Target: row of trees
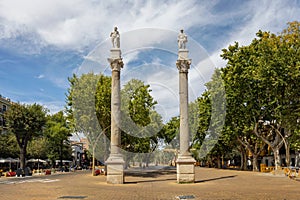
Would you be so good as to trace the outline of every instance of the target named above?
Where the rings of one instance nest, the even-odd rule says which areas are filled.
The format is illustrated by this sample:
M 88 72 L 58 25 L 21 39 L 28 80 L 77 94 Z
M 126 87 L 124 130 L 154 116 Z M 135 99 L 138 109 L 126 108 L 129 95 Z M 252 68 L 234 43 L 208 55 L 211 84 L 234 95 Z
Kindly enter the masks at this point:
M 5 114 L 4 116 L 6 123 L 6 131 L 1 133 L 0 138 L 1 147 L 0 154 L 3 157 L 20 157 L 20 168 L 24 169 L 26 165 L 26 160 L 28 157 L 44 159 L 47 158 L 51 160 L 54 165 L 56 159 L 60 159 L 62 164 L 62 159 L 71 159 L 71 152 L 70 145 L 68 145 L 68 138 L 71 134 L 71 130 L 68 125 L 65 117 L 62 111 L 52 115 L 47 115 L 48 111 L 43 106 L 36 104 L 29 105 L 17 103 L 13 103 L 10 108 Z
M 32 157 L 44 159 L 45 158 L 52 160 L 61 159 L 71 159 L 71 151 L 68 138 L 73 133 L 83 134 L 87 137 L 90 147 L 90 153 L 103 163 L 109 155 L 110 138 L 111 78 L 102 74 L 98 75 L 90 73 L 78 77 L 75 75 L 69 79 L 70 85 L 67 96 L 66 116 L 62 111 L 52 115 L 48 115 L 48 110 L 37 104 L 29 105 L 14 103 L 5 114 L 6 125 L 7 131 L 0 135 L 0 143 L 3 143 L 3 147 L 0 153 L 3 157 L 20 157 L 20 167 L 24 168 L 26 159 Z M 124 152 L 128 166 L 129 161 L 134 158 L 147 163 L 150 161 L 150 155 L 157 147 L 161 137 L 160 132 L 163 126 L 161 116 L 155 111 L 154 107 L 157 103 L 150 94 L 149 85 L 145 85 L 142 81 L 134 79 L 127 83 L 122 91 L 122 122 L 121 126 L 122 132 L 122 137 L 121 148 L 126 151 Z M 136 157 L 136 153 L 144 153 L 142 157 Z
M 299 150 L 299 141 L 300 109 L 300 89 L 299 85 L 300 79 L 300 26 L 299 22 L 290 22 L 288 28 L 281 33 L 277 35 L 267 32 L 259 31 L 256 37 L 249 46 L 240 46 L 236 43 L 223 50 L 222 58 L 228 61 L 226 67 L 221 69 L 223 79 L 225 83 L 227 100 L 227 117 L 225 134 L 229 134 L 236 141 L 251 153 L 253 157 L 254 170 L 257 170 L 257 158 L 266 145 L 271 148 L 274 156 L 276 170 L 280 165 L 279 151 L 283 145 L 286 151 L 286 164 L 289 165 L 290 161 L 289 153 L 291 147 L 295 150 Z
M 84 74 L 79 77 L 75 75 L 71 78 L 69 78 L 70 86 L 67 97 L 67 104 L 68 118 L 77 132 L 83 133 L 87 138 L 89 142 L 91 152 L 99 161 L 104 161 L 108 158 L 110 141 L 111 107 L 111 77 L 101 74 L 97 75 L 92 73 Z M 122 137 L 121 142 L 121 147 L 124 151 L 126 157 L 127 165 L 131 159 L 135 157 L 135 153 L 145 153 L 144 157 L 144 161 L 149 161 L 149 155 L 156 149 L 159 142 L 161 130 L 163 126 L 161 116 L 154 110 L 157 103 L 150 94 L 150 85 L 145 85 L 142 81 L 135 79 L 131 79 L 124 87 L 121 91 L 121 113 L 122 123 L 120 128 Z
M 300 150 L 299 136 L 300 112 L 300 47 L 300 22 L 291 22 L 287 28 L 277 35 L 269 32 L 258 31 L 256 38 L 247 46 L 240 46 L 237 42 L 223 50 L 221 57 L 227 61 L 227 65 L 223 68 L 216 70 L 210 82 L 206 83 L 207 90 L 194 102 L 190 103 L 189 109 L 190 129 L 192 138 L 191 149 L 197 159 L 217 159 L 219 167 L 221 158 L 240 155 L 242 168 L 246 168 L 246 159 L 250 152 L 253 159 L 253 170 L 258 170 L 258 157 L 268 147 L 273 151 L 276 169 L 280 164 L 279 151 L 283 146 L 286 151 L 286 164 L 290 163 L 289 150 Z M 20 148 L 21 167 L 23 166 L 27 148 L 33 152 L 42 152 L 42 147 L 47 146 L 47 156 L 52 159 L 58 157 L 62 158 L 65 144 L 72 131 L 85 135 L 89 142 L 91 152 L 98 160 L 105 161 L 109 154 L 111 114 L 111 77 L 89 73 L 69 78 L 70 86 L 67 96 L 66 117 L 60 112 L 53 115 L 47 115 L 44 108 L 36 104 L 30 105 L 14 104 L 5 116 L 9 130 L 6 135 L 1 135 L 0 144 L 4 137 L 11 145 L 15 141 Z M 132 79 L 123 88 L 121 92 L 121 115 L 122 121 L 121 128 L 122 134 L 121 147 L 124 151 L 127 163 L 138 156 L 134 153 L 139 153 L 139 159 L 148 163 L 151 155 L 160 143 L 177 150 L 179 146 L 179 117 L 174 117 L 164 125 L 161 117 L 155 110 L 156 102 L 151 95 L 150 85 L 146 85 L 140 80 Z M 16 152 L 10 150 L 9 144 L 4 151 Z
M 237 42 L 223 50 L 221 57 L 227 61 L 227 65 L 223 68 L 215 70 L 215 76 L 221 75 L 225 87 L 226 99 L 226 120 L 217 144 L 213 148 L 208 157 L 220 161 L 220 159 L 227 155 L 229 157 L 237 151 L 241 156 L 241 167 L 245 169 L 246 163 L 247 155 L 252 155 L 253 161 L 253 170 L 257 172 L 258 168 L 257 159 L 262 152 L 269 148 L 274 153 L 275 167 L 278 168 L 281 163 L 279 155 L 279 150 L 284 146 L 286 154 L 286 164 L 290 165 L 290 150 L 299 151 L 300 125 L 300 30 L 300 22 L 290 22 L 288 28 L 277 35 L 267 32 L 259 31 L 256 38 L 247 46 L 240 46 Z M 195 103 L 199 108 L 197 112 L 199 128 L 193 138 L 193 145 L 194 149 L 199 149 L 204 139 L 208 134 L 209 124 L 218 122 L 218 120 L 211 121 L 212 111 L 213 95 L 217 93 L 221 95 L 221 90 L 216 87 L 210 87 L 218 84 L 214 78 L 207 84 L 208 90 L 191 105 L 192 109 Z M 173 121 L 167 124 L 172 125 Z

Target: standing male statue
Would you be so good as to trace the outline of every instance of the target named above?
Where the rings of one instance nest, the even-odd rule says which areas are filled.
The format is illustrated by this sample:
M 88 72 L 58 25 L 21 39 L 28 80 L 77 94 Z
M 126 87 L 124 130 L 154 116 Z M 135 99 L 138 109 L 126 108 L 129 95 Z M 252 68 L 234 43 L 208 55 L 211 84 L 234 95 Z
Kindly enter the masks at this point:
M 114 27 L 114 31 L 113 32 L 112 31 L 110 35 L 112 43 L 113 48 L 120 48 L 120 35 L 117 27 Z
M 183 29 L 181 29 L 179 34 L 178 35 L 178 41 L 177 39 L 178 43 L 178 48 L 181 49 L 186 49 L 187 37 L 187 35 L 185 34 Z

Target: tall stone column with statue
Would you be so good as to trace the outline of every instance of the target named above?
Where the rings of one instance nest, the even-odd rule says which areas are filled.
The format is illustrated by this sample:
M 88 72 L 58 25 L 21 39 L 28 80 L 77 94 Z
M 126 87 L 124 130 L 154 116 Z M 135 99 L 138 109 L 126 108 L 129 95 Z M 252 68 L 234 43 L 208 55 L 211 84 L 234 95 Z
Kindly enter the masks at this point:
M 196 161 L 191 155 L 189 148 L 189 144 L 190 138 L 189 133 L 188 110 L 188 71 L 190 67 L 191 63 L 191 59 L 188 58 L 188 50 L 186 47 L 187 37 L 183 30 L 181 30 L 178 36 L 178 45 L 179 49 L 178 54 L 178 59 L 176 65 L 179 71 L 179 85 L 180 107 L 180 150 L 177 161 L 176 160 L 177 166 L 177 183 L 194 183 L 195 180 L 194 165 Z
M 112 70 L 112 75 L 111 98 L 111 136 L 110 157 L 106 160 L 107 170 L 107 183 L 114 184 L 124 184 L 124 160 L 121 153 L 119 149 L 121 144 L 121 136 L 120 127 L 121 123 L 120 108 L 121 104 L 120 97 L 120 76 L 121 68 L 123 67 L 123 63 L 121 55 L 120 44 L 120 35 L 116 26 L 113 31 L 110 35 L 112 42 L 112 47 L 110 51 L 111 52 L 110 57 L 108 60 Z

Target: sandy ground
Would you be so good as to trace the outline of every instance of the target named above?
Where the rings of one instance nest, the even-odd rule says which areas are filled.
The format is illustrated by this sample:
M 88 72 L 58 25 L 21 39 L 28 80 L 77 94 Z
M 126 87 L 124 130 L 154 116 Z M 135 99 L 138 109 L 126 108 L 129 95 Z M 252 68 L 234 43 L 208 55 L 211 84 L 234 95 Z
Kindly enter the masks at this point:
M 54 200 L 58 199 L 67 200 L 73 199 L 96 200 L 107 200 L 114 199 L 118 200 L 151 199 L 159 200 L 186 199 L 212 199 L 216 200 L 239 199 L 283 200 L 300 199 L 300 182 L 284 176 L 275 176 L 271 174 L 217 169 L 195 167 L 195 176 L 196 182 L 193 184 L 176 184 L 176 169 L 173 168 L 156 170 L 131 170 L 126 173 L 124 185 L 111 185 L 106 183 L 106 177 L 102 175 L 98 176 L 92 176 L 90 171 L 78 171 L 74 173 L 65 173 L 45 176 L 45 175 L 36 176 L 25 178 L 0 178 L 0 200 Z

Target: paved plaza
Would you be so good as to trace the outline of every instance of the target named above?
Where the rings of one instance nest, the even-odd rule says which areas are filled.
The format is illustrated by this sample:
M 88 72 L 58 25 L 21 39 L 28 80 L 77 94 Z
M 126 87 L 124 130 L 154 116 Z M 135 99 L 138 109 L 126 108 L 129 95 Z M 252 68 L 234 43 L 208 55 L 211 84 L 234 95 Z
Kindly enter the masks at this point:
M 239 199 L 252 199 L 281 200 L 300 199 L 300 182 L 284 176 L 275 176 L 270 174 L 239 171 L 233 170 L 225 170 L 195 167 L 195 173 L 196 183 L 192 184 L 176 184 L 176 168 L 167 168 L 159 169 L 155 168 L 145 169 L 133 169 L 126 171 L 125 184 L 121 185 L 111 185 L 106 183 L 106 177 L 102 175 L 98 176 L 92 176 L 89 171 L 81 171 L 44 176 L 44 175 L 21 178 L 8 178 L 2 177 L 0 180 L 0 200 L 54 200 L 58 199 L 65 200 L 75 199 L 94 200 L 108 200 L 112 199 L 121 200 L 148 199 L 152 200 L 193 199 L 212 199 L 216 200 Z

